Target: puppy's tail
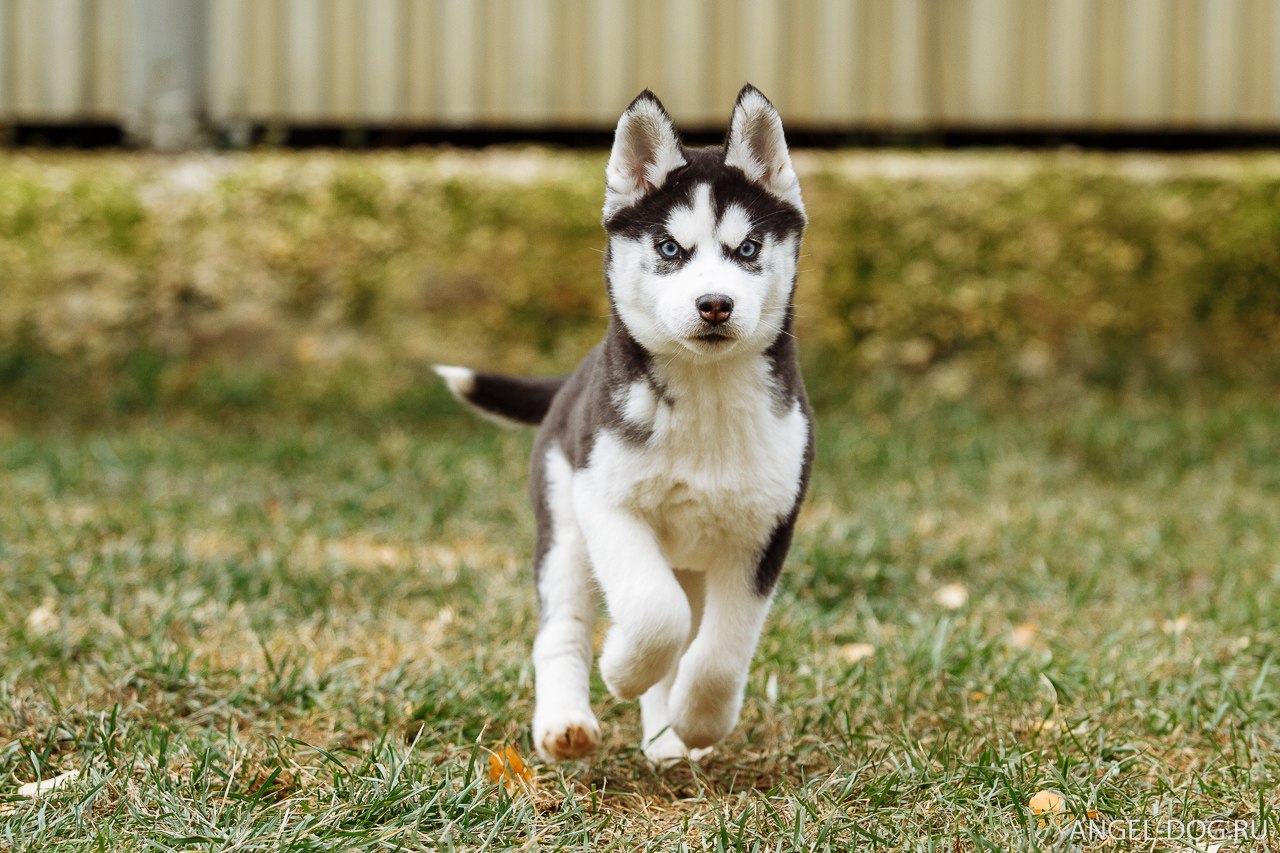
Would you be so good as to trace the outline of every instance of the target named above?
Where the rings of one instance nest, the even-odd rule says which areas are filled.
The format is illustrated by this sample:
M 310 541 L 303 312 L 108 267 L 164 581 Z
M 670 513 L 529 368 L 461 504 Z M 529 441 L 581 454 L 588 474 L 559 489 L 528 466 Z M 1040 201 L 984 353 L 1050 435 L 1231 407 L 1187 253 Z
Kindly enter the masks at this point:
M 506 425 L 537 425 L 543 420 L 556 394 L 565 382 L 566 377 L 542 378 L 521 378 L 478 372 L 461 366 L 437 365 L 433 369 L 445 382 L 453 395 L 485 417 Z

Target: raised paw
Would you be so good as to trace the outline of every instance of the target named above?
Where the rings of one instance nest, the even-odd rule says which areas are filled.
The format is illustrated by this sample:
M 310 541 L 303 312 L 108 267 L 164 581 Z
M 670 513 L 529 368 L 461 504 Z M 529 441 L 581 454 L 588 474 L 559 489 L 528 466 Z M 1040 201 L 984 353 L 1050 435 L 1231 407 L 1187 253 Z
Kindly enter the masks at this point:
M 660 614 L 645 620 L 632 619 L 625 623 L 615 623 L 608 633 L 600 659 L 600 669 L 602 677 L 611 694 L 621 700 L 635 699 L 667 675 L 674 667 L 679 656 L 687 644 L 690 627 L 690 613 L 687 605 L 682 600 L 678 606 L 672 606 Z
M 593 752 L 599 745 L 601 738 L 599 723 L 591 713 L 568 712 L 535 719 L 534 730 L 534 743 L 539 754 L 544 760 L 553 761 L 581 758 Z

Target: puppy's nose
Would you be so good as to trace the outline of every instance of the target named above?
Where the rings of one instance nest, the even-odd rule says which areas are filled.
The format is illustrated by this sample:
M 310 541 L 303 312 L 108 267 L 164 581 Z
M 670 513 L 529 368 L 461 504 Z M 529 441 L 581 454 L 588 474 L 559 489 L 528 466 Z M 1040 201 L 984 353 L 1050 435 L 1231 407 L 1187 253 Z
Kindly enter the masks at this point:
M 705 294 L 697 299 L 696 305 L 703 320 L 713 325 L 719 325 L 728 320 L 732 312 L 734 303 L 730 297 L 720 294 Z

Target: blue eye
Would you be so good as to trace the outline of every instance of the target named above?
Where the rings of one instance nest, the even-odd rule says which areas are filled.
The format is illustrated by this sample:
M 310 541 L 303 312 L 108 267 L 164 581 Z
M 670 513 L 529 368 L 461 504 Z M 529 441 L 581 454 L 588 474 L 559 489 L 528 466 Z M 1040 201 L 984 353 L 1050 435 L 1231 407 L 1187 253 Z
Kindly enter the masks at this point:
M 748 260 L 753 258 L 758 254 L 760 247 L 760 242 L 749 239 L 739 245 L 736 252 L 740 258 Z
M 679 257 L 682 252 L 680 245 L 673 240 L 667 239 L 660 244 L 658 248 L 661 255 L 666 258 L 671 259 Z

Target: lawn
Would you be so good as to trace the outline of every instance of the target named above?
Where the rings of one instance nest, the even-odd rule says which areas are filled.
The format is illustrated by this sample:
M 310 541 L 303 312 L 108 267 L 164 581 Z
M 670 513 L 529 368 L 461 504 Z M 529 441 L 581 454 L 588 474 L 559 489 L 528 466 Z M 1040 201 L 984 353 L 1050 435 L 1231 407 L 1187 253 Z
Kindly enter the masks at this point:
M 375 416 L 250 413 L 231 423 L 179 415 L 121 419 L 103 427 L 7 428 L 0 443 L 2 645 L 0 649 L 0 843 L 17 850 L 378 850 L 562 845 L 589 848 L 899 847 L 954 850 L 1050 848 L 1111 820 L 1181 821 L 1172 832 L 1209 832 L 1208 820 L 1239 821 L 1257 850 L 1276 837 L 1280 694 L 1273 671 L 1280 646 L 1279 412 L 1247 395 L 1176 401 L 1086 393 L 1064 408 L 950 402 L 882 391 L 819 407 L 819 461 L 809 502 L 752 675 L 741 727 L 700 765 L 653 772 L 637 751 L 638 711 L 595 687 L 606 743 L 594 762 L 533 767 L 533 787 L 492 783 L 487 753 L 509 744 L 528 758 L 532 687 L 529 648 L 537 618 L 527 562 L 532 530 L 522 488 L 530 436 L 467 419 L 439 392 L 423 397 L 420 410 Z M 15 796 L 16 784 L 78 770 L 71 786 L 34 799 Z M 1042 789 L 1062 795 L 1064 814 L 1038 827 L 1027 806 Z
M 116 155 L 16 155 L 0 166 L 0 849 L 17 851 L 579 849 L 1280 850 L 1280 405 L 1280 162 L 1273 157 L 1119 158 L 1068 155 L 806 156 L 801 165 L 813 225 L 802 262 L 799 329 L 819 429 L 813 484 L 750 679 L 740 727 L 704 761 L 655 772 L 638 751 L 639 709 L 592 687 L 606 742 L 591 762 L 544 765 L 531 750 L 532 642 L 538 617 L 529 564 L 533 527 L 524 488 L 531 433 L 500 429 L 461 412 L 426 368 L 433 358 L 537 372 L 567 369 L 600 330 L 599 153 L 241 155 L 168 160 Z M 529 762 L 529 779 L 489 772 L 508 748 Z M 32 784 L 67 775 L 59 788 L 30 796 Z

